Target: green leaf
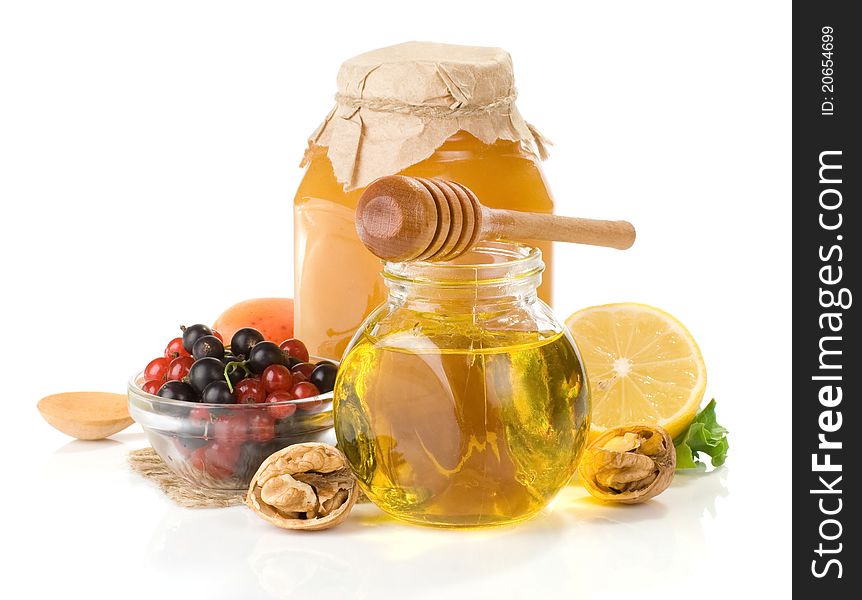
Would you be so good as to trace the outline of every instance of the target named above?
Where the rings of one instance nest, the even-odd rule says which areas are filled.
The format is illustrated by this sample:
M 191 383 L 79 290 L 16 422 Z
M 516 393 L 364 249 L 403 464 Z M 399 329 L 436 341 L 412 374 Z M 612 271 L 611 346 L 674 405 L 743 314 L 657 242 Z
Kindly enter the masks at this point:
M 699 456 L 701 452 L 709 456 L 714 467 L 722 465 L 725 461 L 729 446 L 727 438 L 728 430 L 719 424 L 716 419 L 715 410 L 716 403 L 714 399 L 698 413 L 686 432 L 674 441 L 677 455 L 677 469 L 684 469 L 695 468 L 701 462 Z

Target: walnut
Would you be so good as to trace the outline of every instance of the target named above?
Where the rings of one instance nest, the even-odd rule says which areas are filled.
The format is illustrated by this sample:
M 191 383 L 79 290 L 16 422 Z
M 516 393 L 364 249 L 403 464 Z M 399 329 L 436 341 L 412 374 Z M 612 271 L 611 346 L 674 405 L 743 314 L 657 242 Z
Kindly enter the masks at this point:
M 336 525 L 346 519 L 359 494 L 358 486 L 342 453 L 333 446 L 322 443 L 303 443 L 290 446 L 271 455 L 261 465 L 251 481 L 245 503 L 261 517 L 279 527 L 288 529 L 315 530 L 325 529 Z
M 579 473 L 585 487 L 590 494 L 601 500 L 631 504 L 643 502 L 659 494 L 669 486 L 673 478 L 676 466 L 676 454 L 672 439 L 664 429 L 658 426 L 637 425 L 614 428 L 605 432 L 589 447 L 579 466 Z

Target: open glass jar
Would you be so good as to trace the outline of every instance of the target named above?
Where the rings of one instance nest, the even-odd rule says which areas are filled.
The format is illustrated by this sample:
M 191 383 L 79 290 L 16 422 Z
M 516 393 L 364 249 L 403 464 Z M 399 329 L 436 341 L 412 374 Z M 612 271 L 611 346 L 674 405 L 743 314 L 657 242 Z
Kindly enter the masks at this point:
M 590 412 L 589 392 L 583 366 L 573 338 L 536 293 L 544 266 L 539 249 L 507 242 L 484 242 L 473 251 L 449 263 L 385 263 L 383 276 L 389 291 L 388 300 L 369 315 L 348 346 L 335 386 L 333 406 L 336 436 L 364 492 L 378 506 L 395 517 L 425 525 L 460 527 L 500 525 L 529 518 L 546 506 L 573 475 L 588 435 Z

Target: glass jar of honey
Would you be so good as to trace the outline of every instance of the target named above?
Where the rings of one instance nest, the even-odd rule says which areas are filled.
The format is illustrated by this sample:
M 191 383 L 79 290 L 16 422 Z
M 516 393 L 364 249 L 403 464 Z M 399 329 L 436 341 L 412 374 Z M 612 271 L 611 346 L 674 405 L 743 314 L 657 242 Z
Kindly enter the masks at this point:
M 378 177 L 395 174 L 455 180 L 472 189 L 487 206 L 543 213 L 553 213 L 553 202 L 538 163 L 544 153 L 543 137 L 520 116 L 514 103 L 515 93 L 511 59 L 504 50 L 425 43 L 409 43 L 369 52 L 346 61 L 339 71 L 337 105 L 311 138 L 303 164 L 307 167 L 294 201 L 295 253 L 295 333 L 304 340 L 312 354 L 339 359 L 352 336 L 368 313 L 387 297 L 380 278 L 381 262 L 365 249 L 355 233 L 354 210 L 364 187 Z M 547 268 L 538 296 L 549 303 L 551 295 L 551 243 L 539 243 Z
M 572 476 L 588 437 L 590 414 L 589 392 L 582 362 L 569 332 L 537 296 L 543 269 L 540 249 L 507 242 L 483 242 L 472 251 L 448 263 L 386 263 L 382 272 L 389 298 L 369 315 L 350 343 L 339 370 L 334 392 L 334 419 L 339 448 L 345 453 L 364 493 L 383 510 L 400 519 L 420 524 L 447 527 L 478 527 L 504 524 L 527 519 L 545 507 Z

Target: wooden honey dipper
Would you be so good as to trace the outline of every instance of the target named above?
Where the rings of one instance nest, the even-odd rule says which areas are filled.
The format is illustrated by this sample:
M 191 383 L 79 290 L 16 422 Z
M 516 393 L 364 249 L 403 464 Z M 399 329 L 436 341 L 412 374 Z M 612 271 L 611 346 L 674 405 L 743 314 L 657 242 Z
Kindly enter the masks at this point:
M 356 210 L 356 230 L 361 240 L 372 253 L 383 259 L 394 262 L 418 260 L 429 261 L 451 260 L 470 250 L 480 240 L 494 239 L 562 241 L 624 249 L 631 247 L 635 239 L 635 229 L 629 222 L 586 219 L 489 208 L 482 205 L 472 191 L 458 182 L 403 176 L 386 176 L 373 181 L 361 195 Z

